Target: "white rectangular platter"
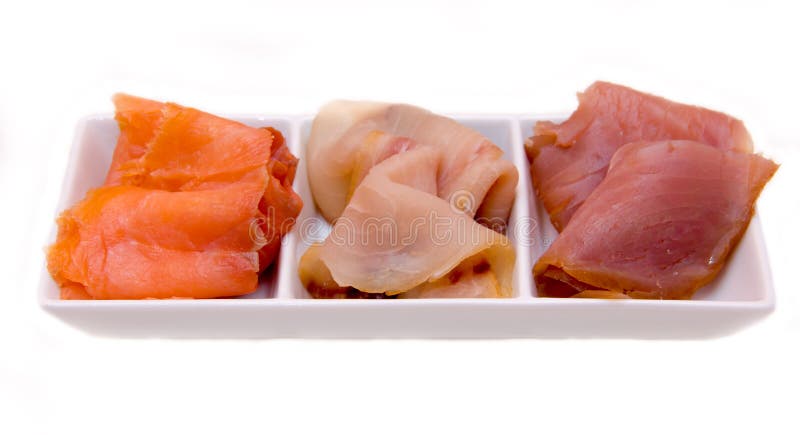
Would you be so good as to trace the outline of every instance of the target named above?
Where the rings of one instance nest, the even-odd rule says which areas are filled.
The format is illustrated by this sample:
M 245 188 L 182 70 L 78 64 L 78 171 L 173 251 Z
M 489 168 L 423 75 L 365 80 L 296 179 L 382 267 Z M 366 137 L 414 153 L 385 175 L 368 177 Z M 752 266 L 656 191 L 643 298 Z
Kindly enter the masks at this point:
M 757 214 L 720 276 L 688 301 L 562 299 L 537 297 L 532 281 L 531 266 L 557 234 L 532 190 L 523 143 L 537 120 L 562 118 L 504 115 L 452 117 L 477 130 L 501 147 L 519 170 L 520 180 L 509 226 L 509 236 L 515 246 L 517 257 L 513 286 L 514 296 L 508 299 L 429 299 L 319 300 L 310 298 L 297 276 L 297 262 L 312 238 L 325 233 L 324 221 L 316 211 L 308 187 L 303 150 L 313 117 L 309 116 L 234 116 L 230 117 L 252 126 L 271 126 L 283 131 L 292 152 L 301 159 L 294 185 L 305 206 L 292 232 L 284 240 L 278 261 L 267 271 L 257 292 L 241 298 L 201 300 L 149 300 L 75 301 L 59 300 L 59 291 L 43 264 L 39 301 L 43 308 L 68 323 L 97 335 L 136 337 L 250 338 L 289 337 L 329 338 L 493 338 L 544 337 L 702 338 L 729 334 L 768 315 L 774 308 L 774 293 L 760 222 Z M 112 114 L 86 117 L 78 125 L 58 205 L 59 212 L 80 200 L 90 188 L 102 185 L 119 132 Z M 50 241 L 55 238 L 55 224 Z

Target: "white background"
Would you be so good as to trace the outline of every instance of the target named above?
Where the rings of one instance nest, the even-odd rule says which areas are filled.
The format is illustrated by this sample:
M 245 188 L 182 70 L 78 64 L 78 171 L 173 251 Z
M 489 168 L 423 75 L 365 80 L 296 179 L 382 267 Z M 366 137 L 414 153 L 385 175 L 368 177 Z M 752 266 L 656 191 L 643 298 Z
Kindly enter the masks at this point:
M 498 1 L 410 2 L 322 1 L 246 2 L 222 0 L 206 5 L 143 1 L 114 2 L 0 3 L 0 176 L 2 191 L 0 234 L 0 433 L 309 433 L 523 432 L 622 433 L 800 433 L 800 292 L 797 282 L 799 160 L 800 16 L 788 3 L 672 1 L 646 6 L 631 1 L 521 4 Z M 729 337 L 699 341 L 569 340 L 420 341 L 216 340 L 122 340 L 94 337 L 61 323 L 37 308 L 35 293 L 74 124 L 83 114 L 111 111 L 110 94 L 120 91 L 174 101 L 219 113 L 305 113 L 332 98 L 348 97 L 411 102 L 437 111 L 535 113 L 573 110 L 576 93 L 597 78 L 612 80 L 674 99 L 726 111 L 746 121 L 757 140 L 757 148 L 783 165 L 759 201 L 778 299 L 775 314 L 759 324 Z

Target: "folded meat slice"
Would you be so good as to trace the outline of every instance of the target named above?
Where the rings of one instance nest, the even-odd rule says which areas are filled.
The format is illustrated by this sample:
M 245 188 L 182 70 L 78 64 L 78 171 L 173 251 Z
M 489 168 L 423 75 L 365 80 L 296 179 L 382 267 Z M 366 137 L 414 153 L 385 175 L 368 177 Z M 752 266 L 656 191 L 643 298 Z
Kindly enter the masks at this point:
M 620 297 L 668 299 L 686 299 L 716 276 L 748 226 L 758 196 L 778 167 L 775 163 L 759 155 L 726 151 L 701 143 L 689 141 L 633 142 L 620 148 L 612 159 L 607 175 L 575 214 L 569 224 L 533 267 L 539 296 Z
M 444 149 L 430 146 L 417 146 L 386 159 L 372 169 L 355 190 L 344 212 L 336 220 L 329 237 L 321 244 L 312 246 L 301 259 L 299 270 L 301 280 L 313 295 L 331 295 L 354 289 L 366 293 L 420 297 L 507 297 L 512 294 L 511 279 L 515 253 L 507 237 L 476 222 L 471 216 L 436 194 L 440 192 L 438 169 L 446 157 Z
M 107 185 L 124 184 L 171 191 L 188 191 L 213 189 L 239 179 L 243 173 L 258 170 L 266 165 L 269 177 L 260 207 L 263 217 L 260 221 L 259 235 L 265 242 L 258 255 L 262 270 L 271 264 L 277 254 L 282 236 L 291 229 L 302 207 L 302 201 L 292 187 L 298 161 L 290 152 L 280 131 L 273 128 L 255 128 L 191 108 L 172 103 L 163 103 L 118 93 L 113 99 L 116 106 L 116 116 L 120 129 L 120 134 L 106 181 Z
M 397 104 L 345 101 L 335 101 L 322 108 L 314 121 L 306 149 L 310 188 L 316 203 L 323 216 L 331 222 L 341 215 L 360 180 L 368 173 L 370 168 L 390 156 L 408 150 L 409 140 L 442 150 L 442 158 L 437 172 L 437 196 L 447 199 L 468 191 L 472 196 L 462 204 L 473 209 L 466 211 L 485 224 L 501 229 L 507 221 L 513 201 L 518 175 L 512 163 L 502 158 L 503 151 L 479 133 L 453 120 L 413 106 Z M 388 133 L 391 137 L 376 136 L 376 132 Z
M 190 192 L 172 192 L 125 185 L 101 187 L 90 192 L 85 199 L 59 217 L 59 231 L 57 241 L 48 251 L 48 268 L 60 287 L 69 289 L 68 298 L 73 298 L 116 299 L 187 297 L 201 298 L 242 295 L 255 290 L 259 268 L 258 250 L 264 245 L 251 233 L 263 218 L 258 208 L 267 182 L 266 168 L 258 172 L 248 174 L 241 180 L 218 189 Z
M 371 132 L 364 138 L 362 143 L 353 156 L 353 166 L 350 175 L 350 183 L 346 198 L 348 203 L 355 190 L 374 166 L 392 156 L 409 150 L 418 146 L 417 142 L 408 138 L 385 133 L 381 131 L 376 130 Z
M 265 244 L 259 251 L 260 264 L 262 270 L 272 263 L 276 256 L 280 247 L 282 237 L 292 229 L 303 206 L 302 200 L 292 187 L 298 163 L 298 159 L 290 152 L 280 131 L 267 126 L 266 130 L 272 133 L 273 138 L 270 158 L 267 164 L 267 170 L 269 175 L 268 183 L 259 206 L 260 211 L 264 215 L 264 219 L 260 226 Z
M 579 107 L 564 123 L 538 122 L 534 129 L 534 135 L 525 144 L 531 167 L 532 180 L 538 196 L 544 205 L 555 228 L 561 232 L 583 202 L 604 178 L 611 158 L 619 147 L 630 142 L 672 140 L 691 140 L 711 145 L 722 150 L 752 152 L 752 140 L 742 122 L 724 114 L 706 109 L 674 102 L 625 87 L 605 82 L 596 82 L 579 95 Z
M 241 173 L 267 164 L 271 154 L 273 134 L 270 130 L 250 127 L 240 123 L 172 103 L 165 103 L 162 110 L 163 116 L 157 132 L 147 144 L 145 152 L 139 158 L 122 163 L 120 167 L 122 183 L 167 190 L 196 190 L 205 182 L 219 182 L 237 178 Z
M 271 128 L 256 128 L 172 103 L 162 103 L 122 94 L 114 96 L 120 133 L 105 185 L 89 192 L 85 199 L 60 215 L 57 241 L 48 251 L 48 268 L 55 281 L 61 286 L 63 299 L 125 299 L 186 297 L 203 298 L 241 295 L 255 291 L 259 273 L 272 263 L 280 245 L 281 236 L 290 230 L 303 203 L 291 187 L 298 160 L 290 153 L 280 132 Z
M 116 108 L 115 118 L 118 124 L 120 131 L 105 184 L 110 185 L 121 184 L 122 173 L 120 167 L 125 163 L 142 157 L 147 150 L 147 146 L 155 137 L 164 118 L 165 103 L 123 94 L 117 94 L 112 98 Z

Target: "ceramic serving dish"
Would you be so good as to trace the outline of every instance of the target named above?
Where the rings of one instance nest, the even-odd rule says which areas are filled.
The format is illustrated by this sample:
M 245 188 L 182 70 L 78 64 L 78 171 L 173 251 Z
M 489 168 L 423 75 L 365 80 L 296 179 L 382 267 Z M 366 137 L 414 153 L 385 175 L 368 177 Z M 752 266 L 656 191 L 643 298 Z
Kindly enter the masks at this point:
M 558 116 L 470 115 L 452 117 L 485 135 L 502 149 L 519 170 L 520 178 L 508 234 L 516 249 L 517 259 L 514 275 L 514 297 L 506 299 L 312 300 L 298 279 L 297 262 L 309 243 L 324 237 L 329 228 L 315 209 L 308 186 L 303 149 L 311 126 L 312 116 L 235 116 L 229 117 L 252 126 L 272 126 L 282 131 L 292 152 L 301 159 L 294 187 L 306 204 L 292 232 L 285 237 L 279 259 L 266 273 L 256 293 L 240 298 L 201 300 L 148 300 L 80 301 L 60 300 L 58 288 L 43 267 L 39 298 L 44 309 L 73 325 L 99 335 L 175 337 L 356 337 L 459 338 L 566 337 L 695 338 L 725 335 L 768 315 L 774 307 L 774 293 L 760 222 L 757 213 L 725 268 L 713 283 L 700 290 L 692 300 L 605 300 L 538 298 L 532 282 L 531 265 L 557 235 L 532 190 L 523 143 L 537 120 L 562 118 Z M 89 116 L 78 123 L 57 212 L 80 200 L 89 189 L 103 183 L 119 131 L 112 115 Z

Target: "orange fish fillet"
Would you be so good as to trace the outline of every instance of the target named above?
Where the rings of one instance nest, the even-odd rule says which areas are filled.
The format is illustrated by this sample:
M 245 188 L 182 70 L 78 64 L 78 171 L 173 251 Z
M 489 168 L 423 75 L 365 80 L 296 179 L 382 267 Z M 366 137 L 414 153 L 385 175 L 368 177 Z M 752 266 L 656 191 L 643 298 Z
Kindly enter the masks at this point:
M 300 198 L 291 188 L 298 160 L 289 152 L 279 131 L 270 128 L 260 129 L 171 103 L 161 103 L 121 94 L 114 97 L 120 134 L 105 185 L 89 192 L 84 199 L 59 217 L 57 242 L 48 250 L 48 269 L 61 288 L 61 298 L 67 299 L 213 298 L 248 294 L 256 289 L 259 273 L 275 259 L 282 235 L 289 231 L 302 206 Z

